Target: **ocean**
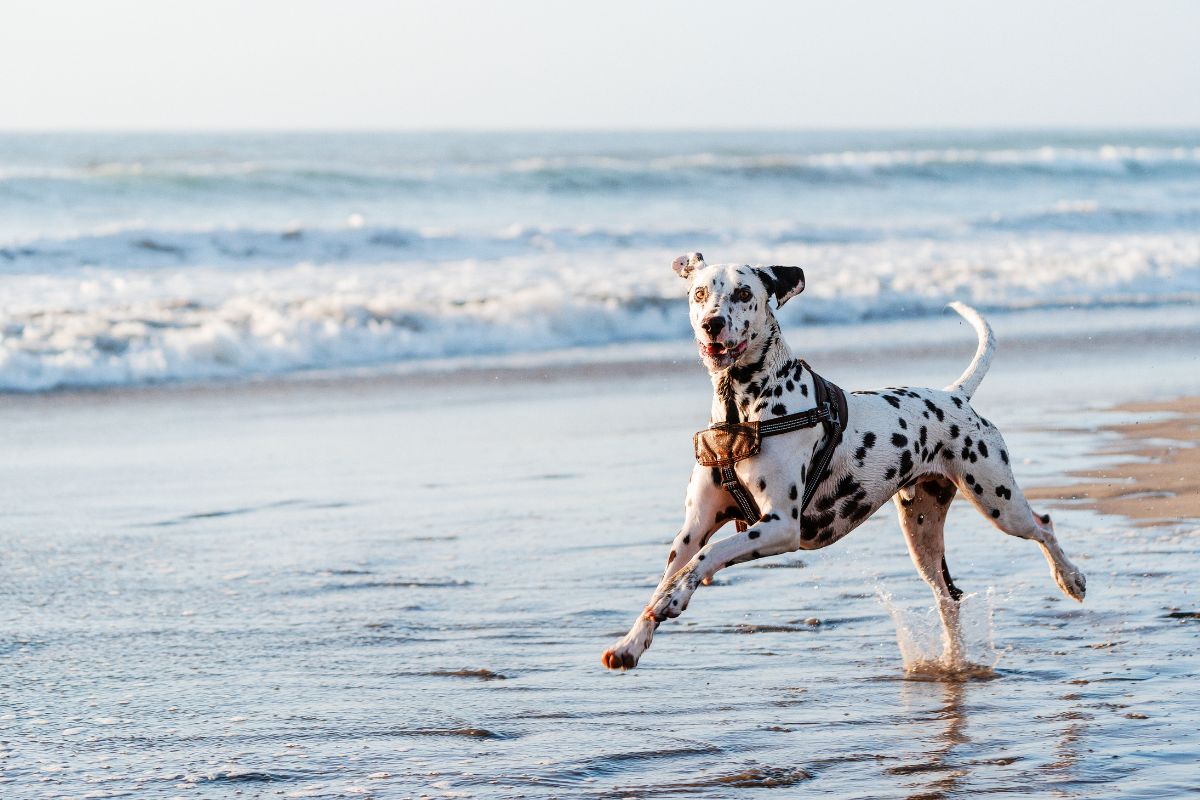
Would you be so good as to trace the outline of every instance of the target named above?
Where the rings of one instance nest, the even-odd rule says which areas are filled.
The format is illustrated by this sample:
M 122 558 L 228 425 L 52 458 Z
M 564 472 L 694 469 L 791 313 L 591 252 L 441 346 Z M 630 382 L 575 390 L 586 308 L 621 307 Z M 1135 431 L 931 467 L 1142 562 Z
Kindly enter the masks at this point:
M 436 361 L 445 368 L 515 354 L 535 360 L 568 351 L 576 359 L 629 343 L 683 342 L 689 335 L 681 284 L 668 267 L 678 253 L 701 250 L 711 262 L 784 263 L 805 267 L 808 289 L 781 313 L 783 324 L 827 327 L 939 315 L 948 300 L 961 299 L 993 314 L 1032 309 L 1184 308 L 1200 298 L 1200 131 L 965 131 L 957 132 L 599 133 L 0 134 L 0 392 L 28 392 L 391 369 Z

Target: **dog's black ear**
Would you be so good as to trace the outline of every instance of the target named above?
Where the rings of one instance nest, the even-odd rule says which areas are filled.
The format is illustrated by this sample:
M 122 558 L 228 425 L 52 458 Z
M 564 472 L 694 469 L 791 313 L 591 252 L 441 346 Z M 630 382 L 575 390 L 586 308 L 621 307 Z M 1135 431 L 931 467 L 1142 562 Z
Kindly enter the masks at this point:
M 672 264 L 672 269 L 682 278 L 687 278 L 695 269 L 704 267 L 705 263 L 702 254 L 698 252 L 694 252 L 689 254 L 680 256 L 675 259 Z
M 777 299 L 776 308 L 781 307 L 788 300 L 802 292 L 805 286 L 804 274 L 802 268 L 790 266 L 772 266 L 761 268 L 756 270 L 767 289 Z

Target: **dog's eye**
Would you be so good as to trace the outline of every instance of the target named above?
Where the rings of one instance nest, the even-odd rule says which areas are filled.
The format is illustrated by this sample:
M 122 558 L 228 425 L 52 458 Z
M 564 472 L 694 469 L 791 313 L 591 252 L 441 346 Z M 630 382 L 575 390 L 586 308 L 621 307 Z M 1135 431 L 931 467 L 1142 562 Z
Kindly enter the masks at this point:
M 752 297 L 752 291 L 746 287 L 740 287 L 734 294 L 734 299 L 739 302 L 748 302 Z
M 703 302 L 707 297 L 708 293 L 706 288 L 702 287 L 698 287 L 694 292 L 693 297 L 696 302 Z

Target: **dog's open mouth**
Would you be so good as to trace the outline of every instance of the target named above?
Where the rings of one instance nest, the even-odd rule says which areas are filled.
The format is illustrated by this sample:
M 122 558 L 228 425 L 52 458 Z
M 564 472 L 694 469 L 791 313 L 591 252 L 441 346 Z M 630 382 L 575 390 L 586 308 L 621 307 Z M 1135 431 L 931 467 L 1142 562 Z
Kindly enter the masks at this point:
M 745 350 L 748 343 L 744 341 L 732 346 L 725 343 L 715 342 L 699 343 L 699 348 L 702 355 L 717 362 L 731 363 L 739 357 Z

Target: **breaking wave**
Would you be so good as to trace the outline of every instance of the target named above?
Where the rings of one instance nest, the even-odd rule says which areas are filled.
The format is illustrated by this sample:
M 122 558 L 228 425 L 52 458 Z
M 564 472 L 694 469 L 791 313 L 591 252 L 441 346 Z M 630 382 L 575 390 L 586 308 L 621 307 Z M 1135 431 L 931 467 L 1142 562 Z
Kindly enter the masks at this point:
M 146 248 L 161 265 L 148 270 L 85 265 L 56 271 L 0 271 L 5 306 L 0 315 L 0 391 L 28 391 L 242 377 L 435 359 L 679 339 L 690 335 L 681 284 L 666 266 L 678 248 L 655 247 L 587 252 L 528 252 L 481 261 L 475 259 L 308 263 L 233 269 L 220 266 L 170 266 L 172 252 L 164 246 Z M 739 243 L 737 251 L 758 262 L 802 264 L 808 272 L 808 290 L 779 312 L 784 323 L 842 323 L 938 314 L 949 300 L 960 299 L 992 311 L 1059 306 L 1149 305 L 1200 300 L 1200 236 L 1072 237 L 986 244 L 918 239 L 847 244 Z

